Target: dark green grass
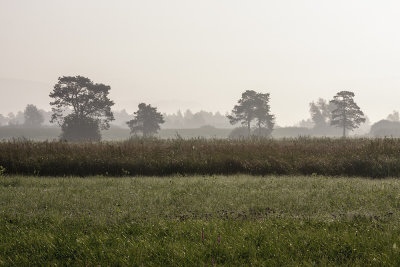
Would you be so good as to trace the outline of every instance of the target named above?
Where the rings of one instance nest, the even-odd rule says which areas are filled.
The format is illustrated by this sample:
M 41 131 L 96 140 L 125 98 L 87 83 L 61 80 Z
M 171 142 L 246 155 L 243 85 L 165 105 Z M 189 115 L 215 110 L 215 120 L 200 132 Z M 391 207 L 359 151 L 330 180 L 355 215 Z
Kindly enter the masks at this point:
M 390 177 L 400 177 L 400 139 L 358 139 L 300 138 L 279 140 L 265 139 L 239 140 L 209 140 L 201 139 L 181 140 L 133 139 L 129 141 L 74 144 L 62 142 L 40 142 L 22 141 L 0 142 L 0 165 L 5 168 L 7 174 L 16 174 L 46 176 L 87 176 L 94 175 L 127 176 L 131 175 L 164 176 L 177 174 L 190 175 L 203 174 L 207 175 L 216 174 L 241 174 L 264 175 L 272 174 L 287 175 L 309 175 L 313 174 L 337 176 Z
M 0 265 L 44 265 L 48 264 L 79 265 L 140 265 L 210 266 L 213 262 L 218 265 L 345 265 L 400 265 L 400 181 L 395 179 L 375 180 L 356 178 L 294 177 L 290 176 L 280 177 L 221 176 L 205 177 L 192 177 L 136 178 L 72 178 L 0 177 Z

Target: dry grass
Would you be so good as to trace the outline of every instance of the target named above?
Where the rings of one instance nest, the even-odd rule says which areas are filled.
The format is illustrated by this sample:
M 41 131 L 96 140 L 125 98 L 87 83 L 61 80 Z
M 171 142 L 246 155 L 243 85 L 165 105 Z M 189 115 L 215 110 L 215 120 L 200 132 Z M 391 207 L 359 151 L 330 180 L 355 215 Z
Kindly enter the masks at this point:
M 161 176 L 179 174 L 184 175 L 203 174 L 207 175 L 218 174 L 241 174 L 264 175 L 270 174 L 289 175 L 313 175 L 311 174 L 338 176 L 389 177 L 400 176 L 400 139 L 345 139 L 315 138 L 300 138 L 279 140 L 265 139 L 241 140 L 207 140 L 201 139 L 181 140 L 133 139 L 129 141 L 74 144 L 62 142 L 48 142 L 14 141 L 0 143 L 0 165 L 5 168 L 7 174 L 17 174 L 47 176 L 64 176 L 75 175 L 79 176 L 100 175 L 120 176 L 133 175 Z

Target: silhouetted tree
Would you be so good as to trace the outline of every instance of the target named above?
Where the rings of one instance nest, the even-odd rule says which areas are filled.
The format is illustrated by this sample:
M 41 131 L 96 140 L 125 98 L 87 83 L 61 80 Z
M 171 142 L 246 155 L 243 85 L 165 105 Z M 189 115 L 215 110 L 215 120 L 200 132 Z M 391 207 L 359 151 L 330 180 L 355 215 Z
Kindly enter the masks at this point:
M 330 126 L 331 113 L 335 108 L 334 104 L 330 102 L 328 104 L 326 100 L 319 98 L 318 101 L 310 103 L 310 110 L 311 118 L 314 124 L 314 128 L 319 129 L 323 129 Z
M 270 94 L 268 93 L 265 94 L 261 93 L 257 93 L 256 98 L 256 106 L 255 113 L 256 127 L 257 127 L 254 132 L 255 135 L 260 136 L 270 136 L 272 132 L 274 125 L 275 116 L 271 114 L 270 113 L 270 107 L 269 103 L 270 99 Z
M 115 103 L 108 98 L 110 86 L 102 84 L 95 84 L 88 78 L 80 76 L 70 77 L 72 76 L 66 76 L 58 78 L 58 83 L 54 86 L 54 90 L 50 93 L 50 97 L 55 100 L 50 103 L 53 112 L 51 120 L 52 123 L 56 122 L 62 127 L 62 138 L 75 141 L 86 140 L 99 140 L 99 133 L 100 129 L 104 130 L 109 129 L 109 122 L 114 120 L 113 114 L 111 108 Z M 66 110 L 70 110 L 71 114 L 66 114 Z M 80 131 L 82 139 L 78 138 Z M 69 133 L 74 133 L 71 137 Z
M 163 115 L 161 113 L 157 112 L 157 108 L 151 106 L 141 102 L 138 106 L 138 110 L 134 114 L 134 119 L 127 122 L 128 125 L 131 130 L 131 134 L 135 134 L 140 131 L 144 137 L 148 137 L 156 133 L 160 128 L 160 124 L 164 123 Z
M 232 114 L 227 116 L 227 117 L 232 125 L 237 124 L 235 123 L 241 122 L 242 125 L 247 127 L 248 135 L 249 136 L 250 136 L 251 130 L 251 123 L 254 119 L 255 117 L 256 101 L 256 97 L 257 93 L 255 91 L 251 90 L 246 90 L 242 95 L 241 99 L 238 100 L 238 105 L 235 105 L 232 111 Z
M 347 136 L 346 135 L 346 129 L 351 131 L 356 128 L 358 128 L 361 123 L 365 122 L 365 118 L 364 114 L 360 109 L 358 105 L 354 101 L 354 93 L 349 91 L 342 91 L 337 93 L 334 97 L 335 98 L 329 102 L 334 104 L 336 108 L 332 112 L 331 124 L 338 127 L 343 128 L 343 137 Z
M 43 114 L 39 111 L 35 105 L 30 104 L 28 105 L 27 105 L 24 111 L 24 125 L 28 127 L 40 127 L 44 120 Z
M 242 95 L 241 99 L 239 99 L 238 104 L 234 106 L 231 115 L 227 116 L 231 124 L 235 124 L 241 122 L 242 125 L 247 127 L 248 135 L 249 137 L 251 133 L 251 122 L 256 119 L 256 125 L 260 132 L 262 127 L 265 127 L 272 132 L 274 116 L 270 114 L 270 109 L 269 102 L 270 96 L 267 92 L 267 94 L 258 93 L 252 90 L 246 90 Z

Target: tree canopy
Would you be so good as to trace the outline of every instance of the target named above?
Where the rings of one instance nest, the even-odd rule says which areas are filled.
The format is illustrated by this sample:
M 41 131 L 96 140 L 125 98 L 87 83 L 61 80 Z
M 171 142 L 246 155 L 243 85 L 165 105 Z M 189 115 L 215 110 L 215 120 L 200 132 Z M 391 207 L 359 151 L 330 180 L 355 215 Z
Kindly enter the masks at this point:
M 160 124 L 164 123 L 164 119 L 161 113 L 157 112 L 157 108 L 150 105 L 146 105 L 145 103 L 140 103 L 138 106 L 138 111 L 134 112 L 134 119 L 127 122 L 127 124 L 131 130 L 131 134 L 135 134 L 141 132 L 144 137 L 148 137 L 156 133 L 160 128 Z
M 310 103 L 310 110 L 311 118 L 314 124 L 314 128 L 324 128 L 330 125 L 331 115 L 331 113 L 335 108 L 334 104 L 330 102 L 328 104 L 326 100 L 319 98 L 318 100 L 314 102 L 314 101 Z
M 261 133 L 267 130 L 267 135 L 271 134 L 274 124 L 275 115 L 270 114 L 270 107 L 269 103 L 270 99 L 270 93 L 262 94 L 264 93 L 258 93 L 252 90 L 246 90 L 242 95 L 241 99 L 238 100 L 238 104 L 234 106 L 231 115 L 227 116 L 231 124 L 235 124 L 239 122 L 247 128 L 249 136 L 251 132 L 251 125 L 252 121 L 256 120 L 257 131 Z
M 262 94 L 264 93 L 258 93 L 257 92 L 255 101 L 256 103 L 255 113 L 256 127 L 257 127 L 255 131 L 256 135 L 261 136 L 270 136 L 272 132 L 274 125 L 275 116 L 271 114 L 270 113 L 270 107 L 269 103 L 270 99 L 270 94 L 268 93 Z
M 349 91 L 342 91 L 337 93 L 334 97 L 335 98 L 329 102 L 334 104 L 336 108 L 332 111 L 331 124 L 332 125 L 339 127 L 343 129 L 343 137 L 347 136 L 346 135 L 346 129 L 351 131 L 359 127 L 360 124 L 366 121 L 364 114 L 360 109 L 358 105 L 354 101 L 354 93 Z
M 114 120 L 113 114 L 111 108 L 115 103 L 109 99 L 110 86 L 94 83 L 88 78 L 80 76 L 63 76 L 58 79 L 58 83 L 55 85 L 53 90 L 49 96 L 55 100 L 50 103 L 53 112 L 51 120 L 52 123 L 57 122 L 62 128 L 64 137 L 66 137 L 66 132 L 70 132 L 67 129 L 73 124 L 75 128 L 74 132 L 79 132 L 80 126 L 83 133 L 85 129 L 93 129 L 93 138 L 97 140 L 97 133 L 99 130 L 93 128 L 94 122 L 98 129 L 99 128 L 103 130 L 109 129 L 109 122 Z M 89 125 L 84 125 L 85 123 L 89 123 Z
M 35 105 L 31 104 L 28 104 L 25 109 L 24 112 L 24 125 L 28 127 L 40 127 L 41 125 L 44 121 L 44 117 L 40 112 Z

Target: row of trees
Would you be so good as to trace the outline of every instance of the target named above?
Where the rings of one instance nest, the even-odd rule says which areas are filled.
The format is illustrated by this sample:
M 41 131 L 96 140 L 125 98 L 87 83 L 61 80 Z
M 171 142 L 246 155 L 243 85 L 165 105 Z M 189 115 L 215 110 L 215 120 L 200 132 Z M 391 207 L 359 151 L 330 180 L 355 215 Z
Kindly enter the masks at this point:
M 206 125 L 211 126 L 218 128 L 231 128 L 231 125 L 225 115 L 224 115 L 219 112 L 210 112 L 202 110 L 197 112 L 193 112 L 189 109 L 184 111 L 178 110 L 177 112 L 169 114 L 165 113 L 162 114 L 165 122 L 163 123 L 162 128 L 177 129 L 188 129 L 199 128 Z M 132 115 L 128 113 L 125 109 L 119 111 L 113 110 L 113 114 L 115 119 L 112 123 L 118 126 L 126 126 L 126 122 L 132 118 Z
M 188 128 L 198 128 L 207 125 L 211 125 L 218 128 L 230 128 L 231 126 L 225 115 L 218 112 L 214 113 L 205 111 L 193 112 L 189 109 L 183 112 L 178 110 L 176 113 L 170 114 L 163 114 L 166 123 L 162 126 L 165 128 L 181 129 Z
M 23 112 L 19 111 L 16 115 L 14 113 L 10 112 L 7 117 L 0 114 L 0 126 L 6 124 L 13 126 L 20 125 L 28 128 L 35 127 L 39 127 L 44 123 L 45 119 L 45 115 L 46 111 L 40 110 L 34 105 L 30 104 L 28 104 Z
M 62 133 L 61 138 L 72 141 L 89 140 L 96 141 L 101 139 L 101 130 L 106 130 L 110 128 L 110 122 L 115 119 L 111 109 L 114 103 L 109 97 L 111 87 L 103 84 L 93 83 L 90 79 L 80 76 L 65 76 L 59 78 L 50 96 L 53 100 L 50 104 L 52 108 L 51 123 L 56 123 L 61 127 Z M 275 116 L 271 114 L 270 101 L 270 94 L 247 90 L 242 95 L 227 118 L 232 125 L 239 123 L 247 129 L 247 135 L 271 136 L 275 122 Z M 310 104 L 311 116 L 316 128 L 325 127 L 329 124 L 343 129 L 343 136 L 346 136 L 346 131 L 350 131 L 356 128 L 365 121 L 364 115 L 354 100 L 354 93 L 347 91 L 341 91 L 328 103 L 322 100 Z M 165 122 L 164 116 L 158 112 L 156 108 L 144 103 L 140 103 L 132 119 L 126 122 L 133 135 L 151 136 L 159 130 L 161 124 Z M 24 112 L 25 126 L 32 127 L 42 124 L 44 120 L 43 114 L 33 105 L 28 105 Z
M 346 131 L 351 131 L 357 128 L 366 121 L 364 114 L 354 100 L 354 93 L 349 91 L 342 91 L 337 93 L 329 103 L 321 99 L 316 103 L 312 102 L 310 105 L 310 112 L 315 129 L 326 129 L 328 125 L 338 127 L 342 129 L 343 137 L 346 137 Z M 251 135 L 251 125 L 254 120 L 255 128 L 254 135 L 263 136 L 270 136 L 272 132 L 274 124 L 275 116 L 271 114 L 269 102 L 270 100 L 270 94 L 258 93 L 252 90 L 248 90 L 243 93 L 241 98 L 232 110 L 232 114 L 227 116 L 231 124 L 235 124 L 239 122 L 247 128 L 248 137 Z
M 84 140 L 97 141 L 101 139 L 100 130 L 106 130 L 110 128 L 110 123 L 114 118 L 111 108 L 115 103 L 109 98 L 110 86 L 93 82 L 88 78 L 80 76 L 65 76 L 59 78 L 57 83 L 49 96 L 54 100 L 50 103 L 53 112 L 51 122 L 59 124 L 62 130 L 61 139 L 72 141 L 79 141 Z M 142 103 L 138 105 L 138 111 L 134 113 L 134 118 L 126 123 L 130 127 L 132 135 L 140 133 L 144 136 L 147 137 L 160 130 L 160 124 L 164 122 L 163 116 L 153 106 Z
M 165 123 L 163 123 L 163 128 L 178 129 L 188 129 L 199 128 L 207 125 L 219 128 L 231 128 L 231 125 L 225 115 L 224 115 L 219 112 L 210 112 L 204 111 L 192 112 L 189 108 L 182 113 L 179 109 L 177 112 L 170 114 L 163 113 Z M 49 126 L 50 120 L 52 115 L 52 111 L 46 111 L 42 109 L 38 109 L 35 105 L 29 104 L 29 106 L 33 106 L 40 114 L 43 118 L 42 122 L 34 124 L 27 122 L 25 115 L 28 110 L 26 109 L 19 111 L 15 114 L 11 112 L 4 116 L 5 115 L 0 114 L 0 126 L 7 126 L 27 128 L 28 127 L 35 127 Z M 122 110 L 113 110 L 114 120 L 109 123 L 119 127 L 125 127 L 127 122 L 132 118 L 132 114 L 130 114 L 124 109 Z

